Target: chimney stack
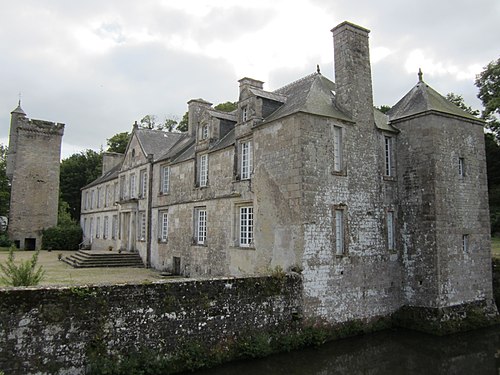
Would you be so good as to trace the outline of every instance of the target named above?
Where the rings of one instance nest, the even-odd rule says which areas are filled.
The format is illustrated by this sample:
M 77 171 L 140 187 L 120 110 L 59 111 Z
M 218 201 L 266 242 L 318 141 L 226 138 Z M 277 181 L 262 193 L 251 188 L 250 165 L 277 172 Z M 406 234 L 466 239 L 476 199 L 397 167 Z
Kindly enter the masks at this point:
M 346 21 L 331 30 L 333 34 L 334 48 L 335 81 L 336 87 L 336 102 L 341 109 L 352 116 L 356 123 L 374 122 L 373 117 L 373 100 L 371 70 L 369 52 L 369 42 L 368 35 L 370 31 L 364 28 Z

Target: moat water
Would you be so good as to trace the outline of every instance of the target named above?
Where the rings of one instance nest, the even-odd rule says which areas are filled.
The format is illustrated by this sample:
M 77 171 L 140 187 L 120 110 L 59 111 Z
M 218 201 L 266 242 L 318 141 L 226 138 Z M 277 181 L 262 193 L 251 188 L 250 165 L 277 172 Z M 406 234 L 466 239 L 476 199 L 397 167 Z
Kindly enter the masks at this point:
M 423 374 L 427 375 L 442 374 L 500 374 L 500 325 L 490 328 L 443 337 L 439 337 L 406 330 L 392 330 L 330 342 L 318 348 L 312 348 L 274 355 L 263 359 L 233 362 L 213 369 L 194 372 L 193 375 L 320 375 L 343 374 L 383 375 L 390 374 Z

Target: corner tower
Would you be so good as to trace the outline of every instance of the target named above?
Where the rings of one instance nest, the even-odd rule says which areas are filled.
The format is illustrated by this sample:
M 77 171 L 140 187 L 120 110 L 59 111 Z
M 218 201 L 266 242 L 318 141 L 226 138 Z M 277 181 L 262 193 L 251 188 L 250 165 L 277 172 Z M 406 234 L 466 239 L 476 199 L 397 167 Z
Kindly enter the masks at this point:
M 7 157 L 7 174 L 11 182 L 11 193 L 8 235 L 18 248 L 29 250 L 41 249 L 42 230 L 56 225 L 58 213 L 60 160 L 62 138 L 64 130 L 64 124 L 32 119 L 27 118 L 19 103 L 18 107 L 11 113 L 11 124 L 9 140 L 9 149 Z

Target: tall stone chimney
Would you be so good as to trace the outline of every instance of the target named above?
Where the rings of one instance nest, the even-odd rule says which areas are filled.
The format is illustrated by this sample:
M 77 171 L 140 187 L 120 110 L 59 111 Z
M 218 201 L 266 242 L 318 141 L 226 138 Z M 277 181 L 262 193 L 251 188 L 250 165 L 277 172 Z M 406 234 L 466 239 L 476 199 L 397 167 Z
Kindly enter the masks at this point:
M 374 124 L 373 115 L 373 100 L 371 70 L 369 52 L 369 42 L 368 35 L 370 31 L 364 28 L 346 21 L 331 30 L 333 34 L 336 93 L 336 102 L 340 109 L 351 115 L 357 123 L 363 123 L 367 121 Z
M 18 128 L 21 122 L 26 119 L 26 113 L 22 110 L 20 100 L 17 107 L 11 113 L 11 120 L 9 138 L 9 145 L 6 160 L 6 174 L 11 183 L 15 167 L 15 162 L 17 150 Z

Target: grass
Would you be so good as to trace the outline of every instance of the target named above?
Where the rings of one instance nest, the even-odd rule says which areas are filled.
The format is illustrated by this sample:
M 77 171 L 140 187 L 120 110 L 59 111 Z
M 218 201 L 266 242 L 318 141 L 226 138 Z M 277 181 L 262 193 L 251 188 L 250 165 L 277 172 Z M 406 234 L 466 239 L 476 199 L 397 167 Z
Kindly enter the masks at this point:
M 75 253 L 72 251 L 54 251 L 50 252 L 43 250 L 39 254 L 39 259 L 37 264 L 42 266 L 45 271 L 45 276 L 39 285 L 78 285 L 101 284 L 137 283 L 150 282 L 162 279 L 157 271 L 151 269 L 141 268 L 84 268 L 76 269 L 57 259 L 60 253 L 65 257 Z M 33 251 L 22 251 L 20 250 L 15 252 L 15 261 L 31 259 L 33 255 Z M 8 248 L 0 248 L 0 263 L 4 264 L 8 256 Z M 5 285 L 0 282 L 0 287 Z

